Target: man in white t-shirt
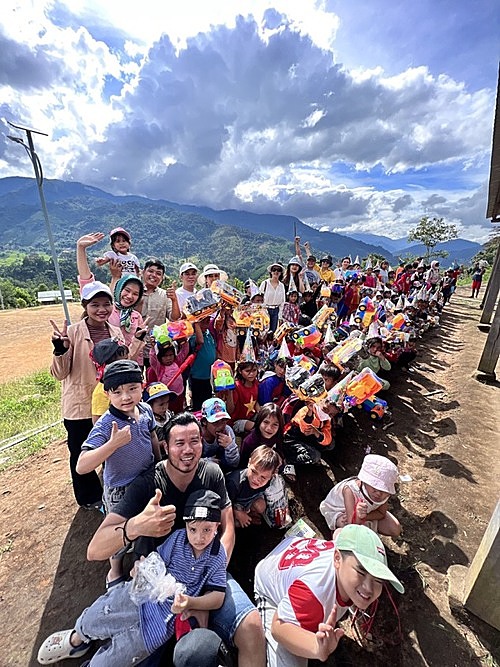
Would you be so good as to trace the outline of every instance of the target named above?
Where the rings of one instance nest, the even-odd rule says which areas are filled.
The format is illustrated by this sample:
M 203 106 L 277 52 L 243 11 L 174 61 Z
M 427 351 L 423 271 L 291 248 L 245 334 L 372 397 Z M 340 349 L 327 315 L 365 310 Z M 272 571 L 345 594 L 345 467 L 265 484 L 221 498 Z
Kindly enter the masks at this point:
M 335 624 L 347 611 L 352 604 L 364 611 L 381 595 L 384 580 L 389 581 L 399 593 L 404 593 L 404 587 L 388 568 L 385 549 L 377 534 L 365 526 L 351 524 L 338 531 L 335 541 L 301 538 L 289 538 L 284 540 L 263 560 L 258 564 L 255 573 L 255 593 L 266 636 L 268 667 L 306 667 L 309 659 L 325 661 L 336 648 L 343 631 L 335 628 Z
M 197 291 L 195 287 L 199 271 L 197 267 L 191 262 L 186 262 L 181 265 L 179 272 L 180 278 L 182 283 L 181 287 L 177 288 L 176 293 L 180 311 L 182 312 L 184 306 L 188 298 L 194 295 Z

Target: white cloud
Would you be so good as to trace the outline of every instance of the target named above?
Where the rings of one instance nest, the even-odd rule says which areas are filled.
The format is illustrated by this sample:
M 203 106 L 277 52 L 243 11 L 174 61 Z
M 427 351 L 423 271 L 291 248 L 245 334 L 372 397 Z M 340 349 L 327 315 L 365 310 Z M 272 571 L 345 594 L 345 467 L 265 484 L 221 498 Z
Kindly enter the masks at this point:
M 378 64 L 350 71 L 335 62 L 332 49 L 339 24 L 338 17 L 315 0 L 245 0 L 210 3 L 192 0 L 179 4 L 147 0 L 140 7 L 128 0 L 120 3 L 67 0 L 63 3 L 34 1 L 26 14 L 26 4 L 9 2 L 0 42 L 4 56 L 0 65 L 1 116 L 17 119 L 49 132 L 51 137 L 37 143 L 47 176 L 80 180 L 115 192 L 134 193 L 217 207 L 237 207 L 296 215 L 318 227 L 351 228 L 354 224 L 395 237 L 428 209 L 456 220 L 469 234 L 483 228 L 485 187 L 491 138 L 492 90 L 471 91 L 447 75 L 433 75 L 424 64 L 387 76 Z M 0 140 L 0 175 L 30 172 L 31 166 L 24 163 L 18 149 Z M 436 183 L 421 185 L 421 174 L 438 169 Z M 412 188 L 405 175 L 411 173 L 418 187 Z M 439 179 L 447 179 L 446 189 L 439 186 Z

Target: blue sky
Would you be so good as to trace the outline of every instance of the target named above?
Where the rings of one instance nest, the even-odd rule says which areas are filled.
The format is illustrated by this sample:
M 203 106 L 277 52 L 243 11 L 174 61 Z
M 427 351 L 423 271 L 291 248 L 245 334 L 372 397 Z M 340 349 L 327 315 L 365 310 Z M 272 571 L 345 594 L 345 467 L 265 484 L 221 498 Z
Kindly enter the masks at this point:
M 421 0 L 417 2 L 378 0 L 235 0 L 167 2 L 156 0 L 110 2 L 91 0 L 5 0 L 0 19 L 0 119 L 0 176 L 31 175 L 25 155 L 6 138 L 5 120 L 17 120 L 50 134 L 36 143 L 47 177 L 81 181 L 118 194 L 136 194 L 193 204 L 295 215 L 312 226 L 339 231 L 363 231 L 395 237 L 403 236 L 424 215 L 439 216 L 458 225 L 462 237 L 484 242 L 491 224 L 485 218 L 492 127 L 498 68 L 500 14 L 492 0 Z

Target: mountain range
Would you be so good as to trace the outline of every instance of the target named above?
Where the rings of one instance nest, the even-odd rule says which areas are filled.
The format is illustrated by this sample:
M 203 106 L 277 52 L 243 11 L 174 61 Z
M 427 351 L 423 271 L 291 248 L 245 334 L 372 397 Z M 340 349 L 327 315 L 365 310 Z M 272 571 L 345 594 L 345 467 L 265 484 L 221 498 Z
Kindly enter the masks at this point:
M 44 183 L 44 192 L 58 251 L 73 250 L 78 237 L 91 231 L 109 232 L 113 227 L 122 226 L 129 230 L 133 238 L 132 251 L 142 259 L 153 254 L 164 259 L 169 275 L 174 275 L 180 263 L 187 258 L 202 265 L 213 260 L 232 274 L 242 279 L 261 276 L 269 262 L 279 260 L 286 263 L 293 253 L 293 240 L 295 235 L 301 236 L 301 243 L 308 240 L 317 256 L 328 253 L 338 258 L 348 255 L 364 258 L 371 254 L 384 256 L 394 265 L 400 256 L 423 254 L 419 246 L 409 246 L 405 239 L 393 239 L 368 233 L 353 233 L 348 236 L 331 232 L 320 232 L 292 216 L 253 213 L 234 210 L 219 210 L 136 196 L 115 196 L 100 189 L 75 182 L 47 179 Z M 5 250 L 48 251 L 48 242 L 37 189 L 34 179 L 21 177 L 0 178 L 0 245 Z M 469 241 L 455 240 L 441 245 L 452 253 L 445 261 L 467 261 L 482 247 Z M 102 245 L 96 248 L 95 257 L 104 251 Z

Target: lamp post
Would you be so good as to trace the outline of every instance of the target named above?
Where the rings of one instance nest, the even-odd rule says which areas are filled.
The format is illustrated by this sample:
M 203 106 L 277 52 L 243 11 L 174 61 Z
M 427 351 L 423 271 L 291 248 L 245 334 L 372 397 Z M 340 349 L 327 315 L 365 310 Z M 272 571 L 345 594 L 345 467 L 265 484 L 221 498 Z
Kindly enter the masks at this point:
M 44 136 L 48 136 L 48 134 L 7 121 L 10 126 L 14 128 L 26 132 L 27 144 L 19 137 L 9 135 L 8 139 L 23 146 L 27 153 L 32 163 L 34 170 L 42 209 L 46 225 L 47 233 L 53 261 L 59 290 L 66 320 L 70 325 L 70 317 L 63 284 L 58 260 L 56 252 L 52 230 L 48 214 L 43 188 L 43 173 L 40 160 L 35 150 L 32 134 L 38 134 Z

